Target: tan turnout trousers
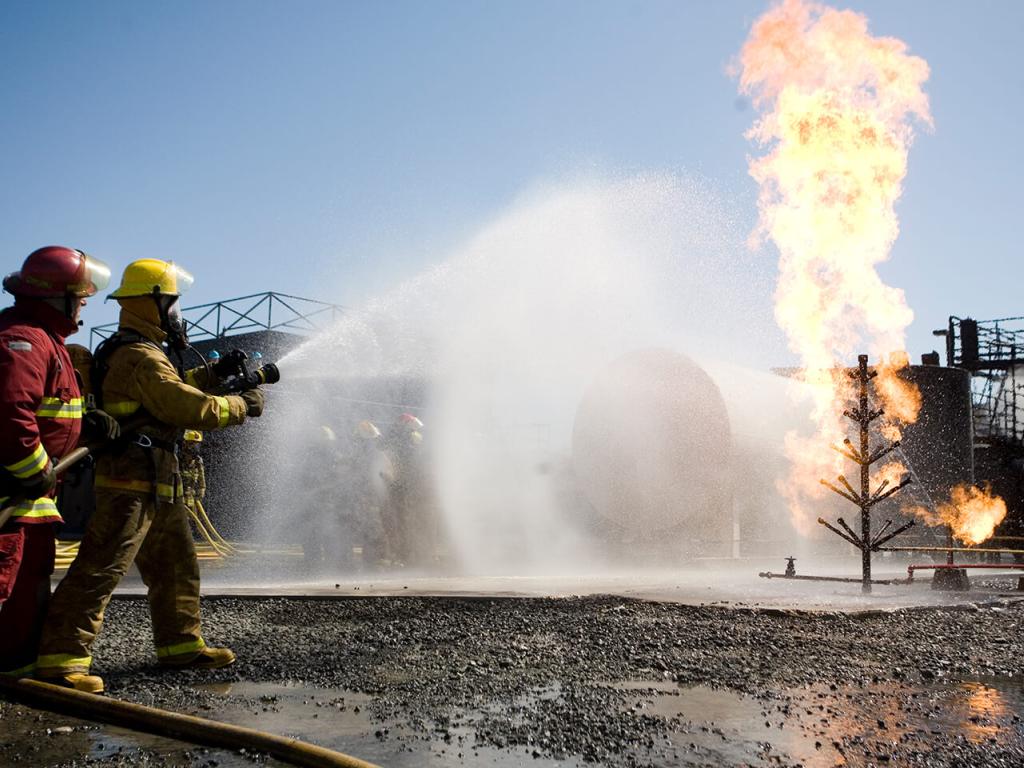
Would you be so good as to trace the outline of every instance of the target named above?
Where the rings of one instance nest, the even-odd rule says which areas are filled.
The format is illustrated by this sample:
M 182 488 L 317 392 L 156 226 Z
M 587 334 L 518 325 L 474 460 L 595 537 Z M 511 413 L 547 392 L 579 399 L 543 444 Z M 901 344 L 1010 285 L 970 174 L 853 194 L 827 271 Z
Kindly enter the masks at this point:
M 54 676 L 90 670 L 92 644 L 101 627 L 105 609 L 116 586 L 134 560 L 147 587 L 154 639 L 158 658 L 198 651 L 204 647 L 200 629 L 199 569 L 186 509 L 180 499 L 174 503 L 159 503 L 150 495 L 97 488 L 95 513 L 89 523 L 77 557 L 54 593 L 43 635 L 36 675 Z

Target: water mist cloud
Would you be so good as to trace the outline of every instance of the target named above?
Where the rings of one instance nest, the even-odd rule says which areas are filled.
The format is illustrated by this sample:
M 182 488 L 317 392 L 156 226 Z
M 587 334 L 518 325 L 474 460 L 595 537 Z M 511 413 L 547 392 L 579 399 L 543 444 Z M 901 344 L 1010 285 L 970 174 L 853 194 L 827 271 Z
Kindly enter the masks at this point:
M 783 349 L 771 323 L 770 269 L 743 247 L 743 231 L 725 205 L 699 183 L 677 176 L 661 175 L 612 181 L 550 186 L 533 192 L 486 226 L 453 255 L 390 292 L 359 307 L 281 361 L 290 380 L 330 381 L 354 377 L 410 377 L 428 381 L 424 418 L 438 496 L 454 557 L 465 572 L 517 572 L 576 568 L 593 560 L 585 522 L 571 503 L 570 448 L 573 417 L 587 384 L 618 355 L 643 347 L 660 346 L 686 352 L 698 361 L 716 358 L 742 365 L 755 361 L 766 367 Z M 359 414 L 353 403 L 349 422 Z

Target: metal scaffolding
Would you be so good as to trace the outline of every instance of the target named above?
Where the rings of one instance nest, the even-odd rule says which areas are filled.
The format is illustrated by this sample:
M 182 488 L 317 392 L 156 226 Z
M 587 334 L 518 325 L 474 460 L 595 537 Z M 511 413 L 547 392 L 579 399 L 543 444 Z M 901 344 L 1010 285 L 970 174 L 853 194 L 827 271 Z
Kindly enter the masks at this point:
M 1024 316 L 982 321 L 950 316 L 947 329 L 935 333 L 946 337 L 947 366 L 967 369 L 971 372 L 974 427 L 975 437 L 987 441 L 1006 443 L 1024 449 Z
M 188 324 L 190 338 L 194 341 L 219 338 L 245 332 L 278 330 L 302 335 L 319 330 L 335 321 L 346 310 L 342 306 L 275 292 L 266 292 L 185 308 L 181 311 Z M 98 343 L 112 335 L 118 328 L 117 322 L 90 328 L 90 347 L 94 348 Z

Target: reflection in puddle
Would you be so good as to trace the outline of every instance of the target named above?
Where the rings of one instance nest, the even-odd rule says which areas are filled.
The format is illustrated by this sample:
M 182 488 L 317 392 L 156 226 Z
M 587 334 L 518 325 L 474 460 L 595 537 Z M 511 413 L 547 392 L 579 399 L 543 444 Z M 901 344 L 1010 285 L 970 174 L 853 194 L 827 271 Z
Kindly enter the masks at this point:
M 624 711 L 659 720 L 667 737 L 656 754 L 640 746 L 608 757 L 611 764 L 641 764 L 655 766 L 741 765 L 762 766 L 799 764 L 809 768 L 876 763 L 898 764 L 901 750 L 928 751 L 940 738 L 955 737 L 998 751 L 1024 743 L 1019 717 L 1024 710 L 1024 687 L 1018 679 L 991 679 L 984 682 L 920 686 L 875 685 L 837 688 L 824 686 L 768 691 L 757 697 L 702 686 L 682 687 L 670 681 L 638 681 L 598 685 L 598 689 L 614 692 Z M 435 713 L 433 722 L 380 719 L 373 707 L 373 697 L 363 693 L 284 684 L 241 682 L 200 686 L 202 690 L 224 700 L 214 705 L 214 718 L 305 740 L 383 765 L 407 768 L 414 766 L 583 766 L 582 758 L 572 755 L 553 757 L 509 744 L 503 748 L 479 744 L 477 730 L 487 718 L 502 717 L 512 728 L 526 722 L 539 708 L 556 713 L 577 693 L 556 683 L 536 689 L 510 703 L 490 702 L 477 709 Z
M 787 758 L 808 767 L 860 764 L 863 760 L 888 762 L 900 747 L 917 746 L 925 750 L 940 735 L 957 737 L 998 750 L 1022 747 L 1024 735 L 1020 722 L 1024 709 L 1024 681 L 994 678 L 987 681 L 920 687 L 867 686 L 863 688 L 816 687 L 768 693 L 761 698 L 700 686 L 680 688 L 671 683 L 641 681 L 611 686 L 632 695 L 628 706 L 679 724 L 671 742 L 689 753 L 691 763 L 684 758 L 680 765 L 710 763 L 768 765 Z
M 966 704 L 966 719 L 962 721 L 962 728 L 967 738 L 976 743 L 984 743 L 998 737 L 999 729 L 998 722 L 1009 718 L 1012 714 L 1007 695 L 995 688 L 981 683 L 966 683 L 961 686 L 967 693 Z

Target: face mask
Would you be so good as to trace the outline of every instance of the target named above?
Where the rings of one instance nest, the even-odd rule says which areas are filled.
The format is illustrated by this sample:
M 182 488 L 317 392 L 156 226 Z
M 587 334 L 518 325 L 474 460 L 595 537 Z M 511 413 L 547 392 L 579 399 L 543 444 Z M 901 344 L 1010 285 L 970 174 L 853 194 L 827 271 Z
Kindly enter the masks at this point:
M 175 349 L 180 350 L 188 349 L 189 343 L 187 335 L 187 323 L 182 316 L 178 300 L 175 296 L 169 305 L 162 309 L 163 330 L 168 333 L 168 345 Z

